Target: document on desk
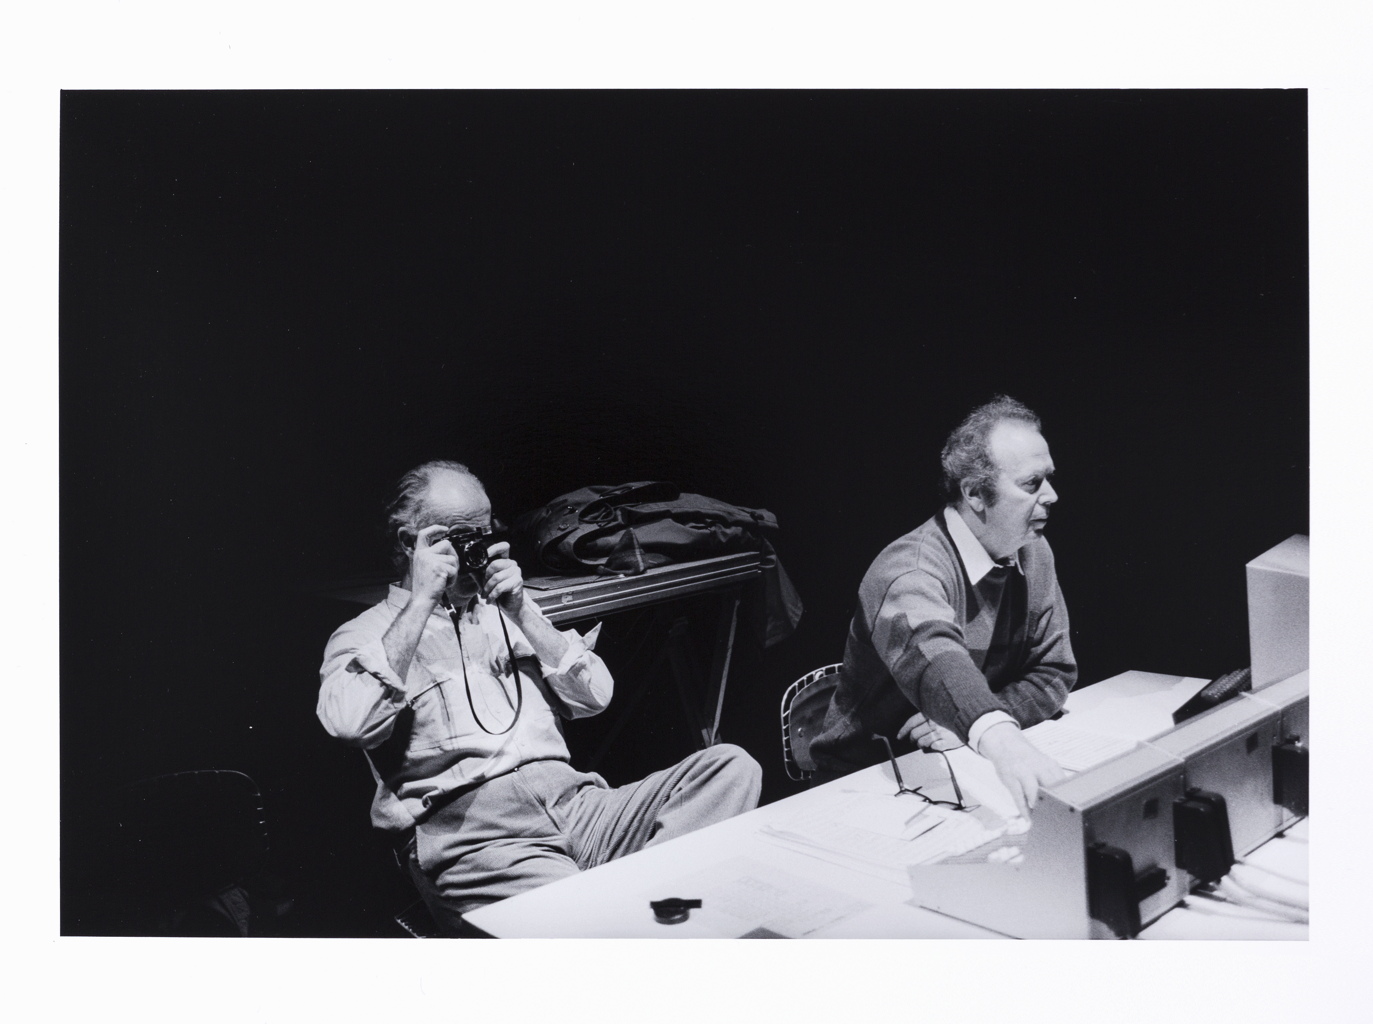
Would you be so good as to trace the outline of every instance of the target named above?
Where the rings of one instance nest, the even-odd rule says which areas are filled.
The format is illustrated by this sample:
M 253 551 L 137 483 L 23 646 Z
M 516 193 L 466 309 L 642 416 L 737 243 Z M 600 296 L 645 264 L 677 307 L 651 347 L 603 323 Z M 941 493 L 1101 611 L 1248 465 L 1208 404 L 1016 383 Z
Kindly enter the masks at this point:
M 1076 772 L 1085 770 L 1133 750 L 1137 744 L 1133 739 L 1082 728 L 1065 720 L 1048 720 L 1025 730 L 1025 736 L 1041 751 L 1058 763 L 1065 771 Z
M 983 845 L 1002 832 L 1005 826 L 989 828 L 973 814 L 931 805 L 914 796 L 841 790 L 832 791 L 828 799 L 759 829 L 760 838 L 847 869 L 861 872 L 904 885 L 910 866 L 934 863 Z
M 702 907 L 692 912 L 692 918 L 722 937 L 758 936 L 799 938 L 871 909 L 870 904 L 811 880 L 801 878 L 745 857 L 738 857 L 674 882 L 674 890 L 702 900 Z

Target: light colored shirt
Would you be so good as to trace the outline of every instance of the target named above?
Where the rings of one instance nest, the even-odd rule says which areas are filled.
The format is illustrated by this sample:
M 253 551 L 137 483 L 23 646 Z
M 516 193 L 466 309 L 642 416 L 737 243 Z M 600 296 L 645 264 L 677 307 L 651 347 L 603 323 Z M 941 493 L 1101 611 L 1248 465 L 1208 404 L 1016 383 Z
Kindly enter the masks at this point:
M 997 563 L 986 551 L 955 506 L 946 506 L 942 511 L 946 526 L 962 561 L 970 583 L 976 585 L 994 568 L 1014 567 L 1023 577 L 1024 571 L 1017 554 L 1013 554 L 1005 563 Z
M 962 561 L 970 583 L 975 586 L 997 565 L 973 533 L 955 506 L 946 506 L 942 513 L 950 535 Z M 1005 711 L 993 710 L 979 717 L 970 727 L 968 733 L 968 746 L 980 753 L 980 741 L 991 726 L 1006 723 L 1019 728 L 1014 718 Z M 1016 556 L 1012 555 L 1008 563 L 1023 575 L 1024 571 Z
M 496 736 L 514 720 L 518 697 L 497 607 L 480 599 L 461 615 L 462 646 L 447 610 L 436 608 L 427 623 L 404 680 L 398 677 L 387 660 L 381 638 L 408 601 L 409 592 L 393 584 L 386 599 L 339 628 L 327 642 L 316 714 L 330 735 L 365 750 L 377 787 L 372 808 L 372 823 L 382 829 L 403 830 L 426 817 L 433 802 L 535 760 L 570 760 L 560 719 L 593 716 L 610 704 L 614 681 L 601 659 L 592 652 L 599 625 L 584 637 L 573 630 L 561 631 L 569 646 L 559 665 L 542 664 L 524 635 L 507 616 L 505 620 L 523 692 L 523 706 L 513 729 Z

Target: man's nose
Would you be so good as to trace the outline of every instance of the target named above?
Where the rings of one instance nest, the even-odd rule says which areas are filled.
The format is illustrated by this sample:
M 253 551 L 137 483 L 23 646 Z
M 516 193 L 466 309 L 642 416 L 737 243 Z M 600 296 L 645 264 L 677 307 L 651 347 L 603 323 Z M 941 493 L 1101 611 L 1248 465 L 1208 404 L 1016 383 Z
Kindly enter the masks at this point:
M 1057 493 L 1050 482 L 1046 479 L 1042 485 L 1039 497 L 1039 504 L 1048 505 L 1057 501 L 1058 497 Z

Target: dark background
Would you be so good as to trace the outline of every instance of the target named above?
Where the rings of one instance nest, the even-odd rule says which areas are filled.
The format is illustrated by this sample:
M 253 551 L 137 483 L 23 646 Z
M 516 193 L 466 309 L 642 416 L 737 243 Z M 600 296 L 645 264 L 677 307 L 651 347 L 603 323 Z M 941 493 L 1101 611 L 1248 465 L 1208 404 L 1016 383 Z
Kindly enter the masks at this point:
M 372 782 L 361 755 L 330 740 L 314 718 L 318 662 L 329 632 L 360 609 L 319 595 L 320 582 L 387 569 L 381 509 L 398 474 L 428 457 L 458 457 L 480 475 L 505 519 L 583 484 L 655 479 L 778 515 L 778 549 L 808 608 L 795 636 L 736 665 L 723 730 L 766 767 L 765 801 L 787 794 L 775 724 L 781 690 L 804 671 L 839 659 L 859 577 L 879 549 L 935 510 L 938 446 L 972 405 L 1005 391 L 1040 411 L 1059 471 L 1051 532 L 1084 684 L 1133 668 L 1209 677 L 1248 662 L 1244 562 L 1308 525 L 1306 98 L 1304 91 L 1011 92 L 388 92 L 64 93 L 62 103 L 61 260 L 61 742 L 64 893 L 100 860 L 89 808 L 125 780 L 186 768 L 240 768 L 260 783 L 297 934 L 399 935 L 387 918 L 398 895 L 366 820 Z M 662 683 L 607 777 L 624 782 L 687 753 L 670 686 Z M 64 898 L 63 932 L 96 927 Z M 606 658 L 619 657 L 612 619 Z

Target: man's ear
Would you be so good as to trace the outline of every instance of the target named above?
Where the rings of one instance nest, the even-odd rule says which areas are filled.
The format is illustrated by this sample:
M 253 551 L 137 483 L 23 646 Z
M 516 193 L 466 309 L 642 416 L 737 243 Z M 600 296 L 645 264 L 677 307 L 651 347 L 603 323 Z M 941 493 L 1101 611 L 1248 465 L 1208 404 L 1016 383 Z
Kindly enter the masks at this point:
M 986 509 L 986 503 L 980 493 L 976 490 L 966 480 L 960 482 L 960 491 L 964 502 L 976 513 L 980 514 Z
M 416 536 L 412 531 L 402 527 L 397 530 L 399 542 L 403 550 L 412 553 L 415 546 Z

